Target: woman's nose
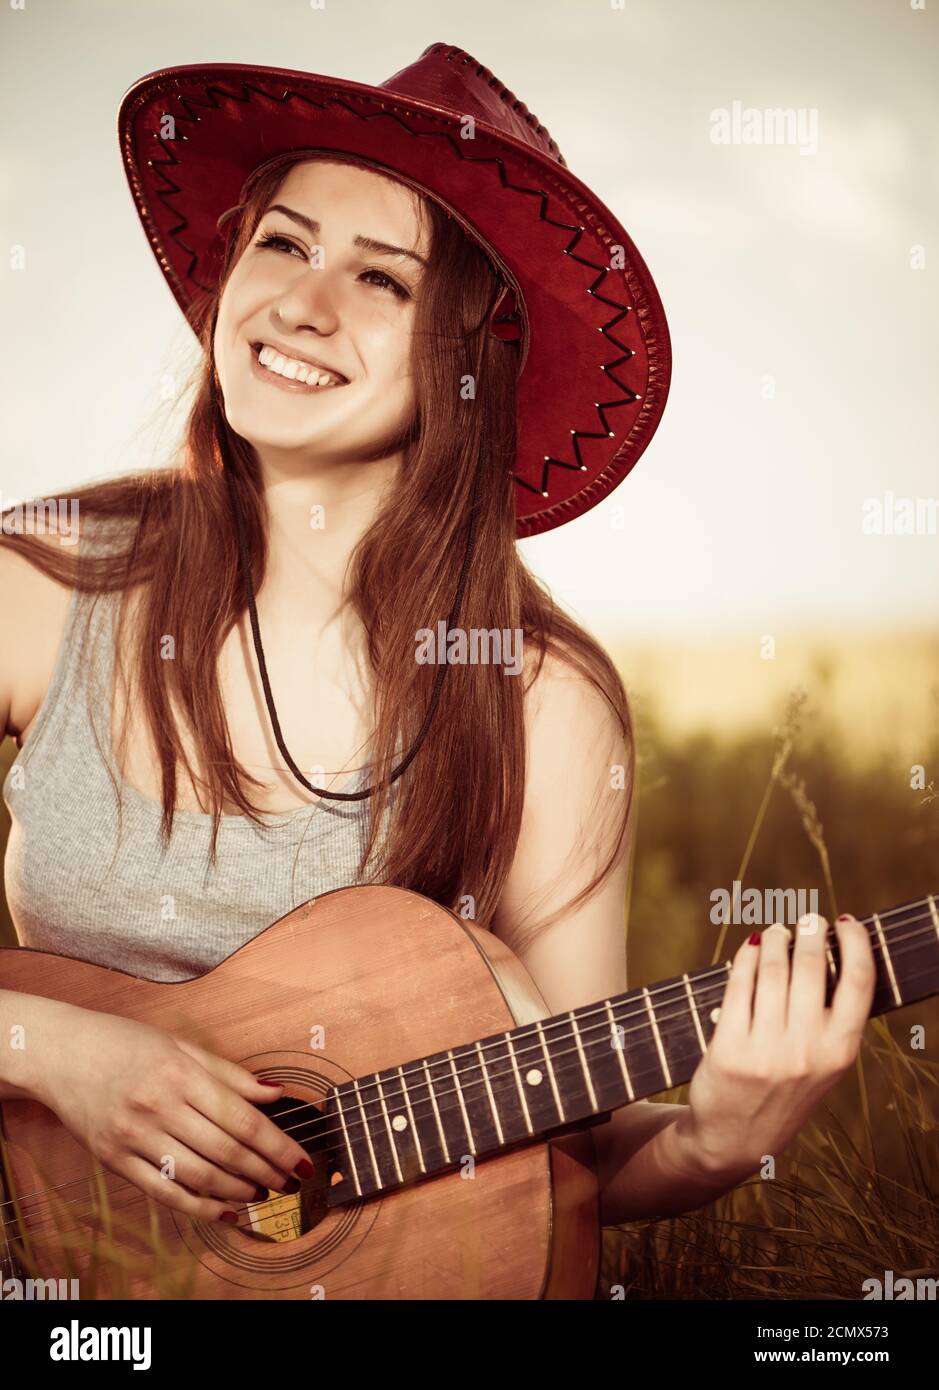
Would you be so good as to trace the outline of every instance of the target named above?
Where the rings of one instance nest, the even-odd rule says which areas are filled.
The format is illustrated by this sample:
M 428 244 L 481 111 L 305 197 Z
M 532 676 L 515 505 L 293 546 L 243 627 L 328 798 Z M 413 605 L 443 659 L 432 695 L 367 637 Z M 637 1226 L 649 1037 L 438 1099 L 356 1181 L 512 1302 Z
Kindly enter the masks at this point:
M 314 327 L 321 333 L 330 334 L 339 326 L 339 308 L 336 293 L 323 269 L 308 267 L 279 298 L 275 306 L 275 317 L 288 331 L 306 327 Z

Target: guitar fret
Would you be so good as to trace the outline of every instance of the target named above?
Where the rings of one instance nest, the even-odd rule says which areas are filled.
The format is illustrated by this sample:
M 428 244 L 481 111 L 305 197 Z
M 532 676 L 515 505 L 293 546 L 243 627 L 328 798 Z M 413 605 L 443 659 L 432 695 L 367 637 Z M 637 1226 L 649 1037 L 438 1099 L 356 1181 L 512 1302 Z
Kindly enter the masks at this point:
M 507 1143 L 527 1138 L 550 1127 L 555 1123 L 554 1105 L 546 1088 L 540 1088 L 544 1070 L 532 1065 L 528 1057 L 537 1050 L 536 1035 L 526 1028 L 524 1042 L 517 1052 L 511 1033 L 503 1032 L 482 1041 L 481 1046 L 487 1073 L 491 1079 L 500 1123 Z
M 393 1159 L 398 1182 L 403 1184 L 404 1178 L 400 1164 L 394 1135 L 379 1075 L 375 1073 L 374 1078 L 377 1089 L 386 1128 L 389 1144 Z
M 622 1086 L 622 1071 L 626 1068 L 629 1082 L 628 1093 L 635 1097 L 650 1094 L 663 1088 L 659 1078 L 664 1082 L 664 1074 L 651 1029 L 643 989 L 620 996 L 611 1003 L 617 1028 L 617 1046 L 615 1050 L 619 1052 L 616 1070 L 617 1085 Z M 619 1104 L 626 1103 L 621 1090 Z
M 454 1059 L 452 1050 L 447 1050 L 447 1056 L 455 1085 L 455 1089 L 469 1142 L 470 1153 L 474 1155 L 477 1153 L 477 1147 L 470 1124 L 469 1116 L 467 1110 Z
M 688 974 L 684 973 L 682 977 L 689 1005 L 689 1010 L 694 1024 L 702 1056 L 705 1052 L 707 1046 Z
M 375 1079 L 385 1114 L 387 1129 L 399 1183 L 413 1181 L 425 1171 L 423 1160 L 415 1125 L 415 1117 L 406 1094 L 401 1067 L 377 1073 Z
M 478 1041 L 456 1051 L 455 1058 L 457 1074 L 473 1144 L 472 1153 L 476 1155 L 491 1152 L 502 1144 L 511 1125 L 503 1126 L 498 1108 L 498 1093 L 505 1076 L 498 1071 L 498 1054 L 491 1059 L 491 1063 L 484 1063 L 485 1050 Z
M 421 1069 L 410 1066 L 406 1069 L 399 1067 L 382 1074 L 394 1131 L 394 1144 L 407 1180 L 412 1180 L 437 1171 L 444 1162 L 443 1149 L 438 1132 L 431 1094 Z
M 521 1079 L 510 1032 L 506 1032 L 504 1036 L 507 1042 L 509 1054 L 527 1131 L 531 1136 L 534 1132 L 524 1088 Z
M 568 1015 L 572 1021 L 574 1038 L 584 1074 L 592 1111 L 597 1111 L 599 1107 L 581 1037 L 574 1011 L 569 1011 Z
M 624 1049 L 620 1043 L 619 1028 L 617 1024 L 610 1000 L 606 1000 L 605 1005 L 611 1026 L 611 1034 L 610 1041 L 611 1049 L 617 1056 L 622 1077 L 630 1103 L 636 1098 L 626 1061 Z
M 414 1139 L 420 1169 L 422 1174 L 428 1172 L 421 1143 L 419 1129 L 412 1107 L 403 1067 L 399 1065 L 397 1071 L 400 1078 L 401 1089 L 407 1112 L 409 1122 Z
M 705 1045 L 709 1044 L 715 1030 L 719 1013 L 719 1006 L 715 1008 L 714 1001 L 718 989 L 721 969 L 729 970 L 729 963 L 725 961 L 721 967 L 707 967 L 689 974 L 687 987 L 693 1001 L 694 1007 L 691 1014 L 695 1024 L 695 1035 L 699 1040 L 699 1032 L 704 1035 Z
M 578 1025 L 589 1066 L 593 1093 L 595 1098 L 591 1108 L 596 1112 L 603 1113 L 625 1104 L 631 1095 L 631 1079 L 623 1046 L 625 1030 L 619 1025 L 612 1010 L 612 1000 L 606 1000 L 601 1007 L 593 1005 L 578 1010 Z
M 426 1058 L 422 1063 L 426 1078 L 426 1083 L 433 1110 L 445 1160 L 448 1164 L 452 1161 L 450 1155 L 443 1126 L 441 1122 L 440 1114 L 433 1086 L 433 1082 Z
M 672 1089 L 673 1084 L 654 1011 L 647 987 L 643 989 L 643 994 L 650 1017 L 652 1029 L 659 1058 L 666 1084 L 665 1089 Z
M 933 895 L 918 902 L 906 904 L 881 914 L 872 914 L 870 920 L 873 925 L 875 956 L 883 957 L 878 962 L 878 981 L 871 1014 L 882 1013 L 921 1000 L 939 992 L 939 928 Z
M 892 961 L 882 926 L 878 916 L 875 912 L 872 917 L 883 953 L 883 960 L 887 969 L 890 985 L 897 1008 L 902 1006 L 903 1001 L 897 983 Z
M 343 1134 L 345 1149 L 351 1165 L 354 1188 L 357 1196 L 362 1197 L 363 1193 L 355 1160 L 354 1149 L 346 1124 L 345 1115 L 343 1110 L 341 1092 L 339 1088 L 334 1088 L 333 1095 Z M 327 1106 L 327 1118 L 331 1113 L 330 1107 Z
M 455 1066 L 453 1052 L 449 1049 L 439 1053 L 431 1063 L 431 1073 L 436 1084 L 442 1124 L 447 1134 L 448 1145 L 457 1162 L 468 1156 L 474 1156 L 479 1150 L 473 1131 L 458 1074 L 454 1076 Z
M 547 1042 L 540 1021 L 535 1024 L 538 1033 L 554 1100 L 557 1108 L 559 1121 L 563 1124 L 566 1120 L 561 1096 L 558 1088 L 553 1066 L 547 1046 Z
M 352 1083 L 356 1096 L 366 1143 L 375 1175 L 376 1184 L 380 1189 L 383 1185 L 372 1140 L 370 1128 L 359 1087 L 358 1080 L 354 1079 Z
M 569 1015 L 559 1015 L 552 1019 L 543 1020 L 543 1033 L 561 1097 L 565 1123 L 570 1123 L 596 1109 L 590 1098 L 582 1060 L 578 1056 L 578 1049 L 571 1031 Z
M 504 1135 L 483 1052 L 479 1041 L 476 1042 L 476 1050 L 479 1056 L 479 1063 L 495 1125 L 498 1141 L 500 1146 L 505 1143 Z

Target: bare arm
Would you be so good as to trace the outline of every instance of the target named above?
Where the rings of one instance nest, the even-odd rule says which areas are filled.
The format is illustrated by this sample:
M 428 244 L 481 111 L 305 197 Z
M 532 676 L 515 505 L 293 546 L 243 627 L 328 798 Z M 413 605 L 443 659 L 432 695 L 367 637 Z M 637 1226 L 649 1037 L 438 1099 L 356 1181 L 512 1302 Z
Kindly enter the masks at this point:
M 0 719 L 2 723 L 2 736 L 19 735 L 28 727 L 38 710 L 52 675 L 63 634 L 65 619 L 71 592 L 68 586 L 48 576 L 7 544 L 0 543 Z M 58 544 L 57 538 L 47 535 L 36 540 L 50 547 Z
M 19 734 L 33 719 L 51 674 L 59 644 L 68 590 L 41 572 L 8 545 L 0 544 L 0 738 Z M 70 1006 L 36 996 L 0 990 L 0 1099 L 35 1098 L 39 1076 L 39 1057 L 53 1024 L 62 1021 Z
M 38 996 L 0 989 L 0 1101 L 10 1099 L 38 1099 L 44 1054 L 48 1058 L 49 1044 L 57 1024 L 64 1024 L 67 1013 L 75 1011 L 72 1006 Z
M 564 906 L 598 871 L 612 850 L 612 834 L 626 791 L 615 789 L 611 770 L 626 754 L 616 722 L 605 700 L 584 679 L 549 657 L 529 696 L 526 710 L 528 758 L 524 815 L 515 857 L 493 923 L 493 931 L 514 951 L 531 974 L 552 1012 L 563 1012 L 627 991 L 625 903 L 633 838 L 633 815 L 619 860 L 601 890 L 545 930 L 530 944 L 522 944 L 521 932 Z M 706 1202 L 734 1183 L 698 1171 L 670 1132 L 687 1106 L 639 1101 L 615 1111 L 608 1122 L 591 1130 L 596 1148 L 603 1225 L 689 1208 L 698 1194 Z

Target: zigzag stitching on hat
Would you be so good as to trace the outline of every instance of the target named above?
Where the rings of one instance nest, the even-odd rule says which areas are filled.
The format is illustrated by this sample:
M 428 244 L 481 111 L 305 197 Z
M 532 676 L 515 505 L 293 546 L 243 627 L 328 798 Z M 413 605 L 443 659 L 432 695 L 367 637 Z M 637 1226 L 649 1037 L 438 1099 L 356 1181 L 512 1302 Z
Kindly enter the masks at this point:
M 580 448 L 580 439 L 608 439 L 611 433 L 605 415 L 606 410 L 633 404 L 641 397 L 612 374 L 611 368 L 629 360 L 635 353 L 612 335 L 611 328 L 632 311 L 630 307 L 597 292 L 597 287 L 603 284 L 610 269 L 576 254 L 574 250 L 585 230 L 581 227 L 573 227 L 546 216 L 543 210 L 546 203 L 542 201 L 541 219 L 559 227 L 567 227 L 573 234 L 567 247 L 563 248 L 564 253 L 588 268 L 598 272 L 593 284 L 588 287 L 588 294 L 618 311 L 601 329 L 604 335 L 620 349 L 622 355 L 612 363 L 601 364 L 600 368 L 624 395 L 622 400 L 596 403 L 603 431 L 571 430 L 571 443 L 578 463 L 573 464 L 548 456 L 542 468 L 541 495 L 546 495 L 548 471 L 553 466 L 572 471 L 584 471 L 586 467 Z M 516 483 L 537 494 L 537 489 L 515 474 Z
M 612 374 L 611 368 L 629 360 L 635 353 L 624 344 L 612 337 L 611 328 L 631 311 L 629 307 L 598 293 L 596 287 L 603 283 L 609 271 L 609 267 L 597 266 L 594 262 L 576 254 L 574 250 L 585 229 L 556 221 L 544 214 L 542 202 L 542 220 L 556 226 L 569 228 L 573 234 L 568 246 L 561 250 L 582 265 L 598 271 L 597 277 L 588 289 L 591 296 L 619 311 L 601 328 L 603 332 L 620 350 L 622 355 L 613 362 L 602 364 L 600 368 L 623 394 L 623 400 L 602 402 L 595 404 L 603 427 L 601 431 L 571 430 L 571 442 L 577 462 L 573 464 L 550 456 L 545 459 L 542 470 L 540 491 L 517 474 L 513 475 L 519 485 L 538 495 L 545 496 L 549 471 L 552 466 L 571 471 L 584 471 L 586 467 L 580 447 L 580 439 L 607 439 L 611 433 L 605 411 L 632 404 L 641 397 Z
M 499 156 L 475 156 L 463 152 L 448 131 L 420 131 L 412 129 L 396 111 L 387 109 L 362 113 L 339 96 L 318 101 L 300 92 L 288 88 L 280 98 L 249 82 L 241 83 L 242 96 L 217 84 L 205 84 L 203 103 L 176 91 L 176 98 L 193 124 L 200 122 L 199 110 L 221 110 L 221 98 L 247 105 L 254 96 L 282 105 L 292 99 L 322 111 L 329 105 L 340 105 L 359 120 L 368 121 L 380 118 L 391 118 L 409 135 L 419 138 L 442 138 L 463 162 L 495 165 L 503 188 L 539 200 L 538 214 L 540 222 L 572 232 L 571 241 L 561 251 L 583 265 L 598 272 L 596 280 L 587 289 L 588 295 L 618 310 L 600 329 L 623 355 L 632 351 L 612 336 L 610 329 L 631 311 L 631 307 L 597 293 L 596 287 L 604 282 L 611 269 L 575 254 L 573 250 L 585 232 L 585 228 L 551 218 L 546 211 L 549 196 L 544 190 L 513 184 L 506 175 L 503 159 Z M 574 464 L 548 455 L 543 464 L 540 490 L 512 471 L 515 483 L 538 496 L 546 496 L 550 469 L 554 467 L 567 471 L 583 471 L 584 467 L 579 440 L 609 438 L 607 427 L 602 431 L 572 430 L 571 443 L 577 460 Z M 598 403 L 601 420 L 606 425 L 604 412 L 617 406 L 630 405 L 642 398 L 612 375 L 611 368 L 623 364 L 624 355 L 612 362 L 603 364 L 599 368 L 624 394 L 624 400 Z M 156 195 L 169 211 L 176 212 L 166 200 L 183 189 L 170 179 L 163 166 L 181 164 L 180 160 L 168 149 L 166 159 L 150 160 L 150 168 L 169 185 L 165 190 L 156 190 Z M 184 218 L 167 232 L 191 258 L 186 276 L 208 294 L 212 289 L 196 280 L 197 255 L 179 235 L 189 223 Z M 389 98 L 396 101 L 407 100 L 389 92 Z M 641 413 L 633 429 L 642 423 Z M 628 442 L 628 436 L 616 457 Z

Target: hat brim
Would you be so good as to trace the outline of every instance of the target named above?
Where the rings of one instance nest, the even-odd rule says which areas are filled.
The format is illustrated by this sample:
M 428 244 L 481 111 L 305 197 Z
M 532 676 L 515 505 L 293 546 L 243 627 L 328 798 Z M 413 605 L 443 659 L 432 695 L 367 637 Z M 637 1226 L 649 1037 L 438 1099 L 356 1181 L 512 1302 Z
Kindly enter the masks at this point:
M 245 180 L 258 166 L 294 150 L 326 148 L 371 160 L 442 201 L 497 256 L 517 287 L 525 310 L 527 351 L 518 385 L 518 446 L 515 471 L 517 536 L 529 536 L 555 528 L 592 508 L 627 476 L 650 441 L 664 410 L 672 369 L 667 321 L 653 279 L 627 233 L 604 205 L 563 164 L 477 120 L 472 139 L 462 138 L 460 117 L 443 107 L 381 88 L 309 73 L 239 64 L 195 64 L 164 69 L 141 78 L 125 94 L 118 113 L 119 146 L 135 205 L 160 268 L 195 332 L 220 277 L 225 241 L 216 224 L 221 214 L 238 203 Z

